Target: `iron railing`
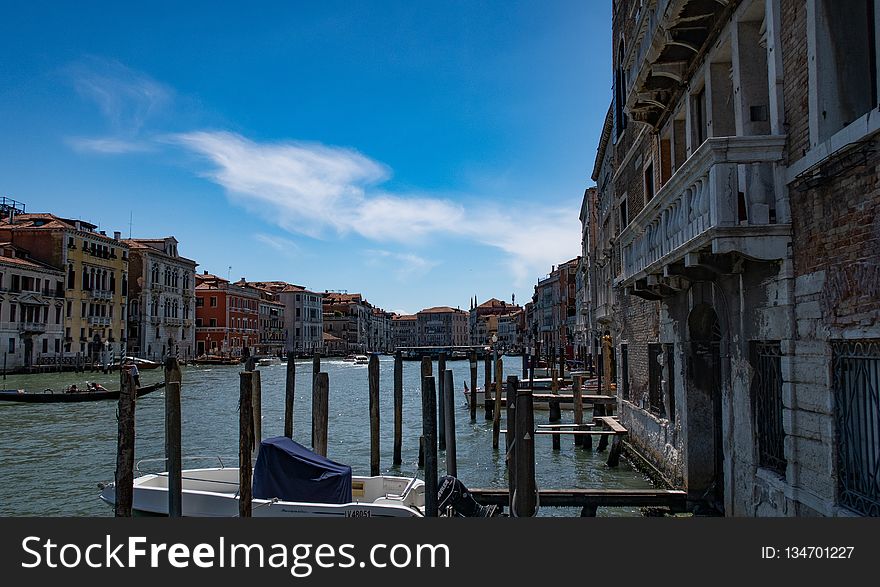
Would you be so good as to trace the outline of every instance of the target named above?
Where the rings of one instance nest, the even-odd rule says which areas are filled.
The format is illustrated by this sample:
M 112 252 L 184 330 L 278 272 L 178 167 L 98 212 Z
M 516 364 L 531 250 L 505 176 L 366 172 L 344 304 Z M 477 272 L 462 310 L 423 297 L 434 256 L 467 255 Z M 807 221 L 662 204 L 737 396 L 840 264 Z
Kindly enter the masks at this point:
M 752 345 L 751 352 L 754 371 L 752 386 L 759 466 L 770 469 L 785 476 L 787 464 L 784 452 L 784 441 L 781 360 L 781 344 L 777 341 L 754 341 Z
M 880 515 L 880 444 L 877 439 L 880 434 L 880 340 L 860 340 L 856 341 L 832 341 L 832 369 L 837 431 L 838 486 L 840 505 L 864 515 L 875 517 Z

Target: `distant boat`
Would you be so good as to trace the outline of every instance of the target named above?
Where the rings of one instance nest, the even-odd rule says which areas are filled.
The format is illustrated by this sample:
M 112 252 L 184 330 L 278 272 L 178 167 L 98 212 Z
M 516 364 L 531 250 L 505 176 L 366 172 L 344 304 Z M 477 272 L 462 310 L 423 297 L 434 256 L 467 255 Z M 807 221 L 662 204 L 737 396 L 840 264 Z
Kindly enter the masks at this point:
M 29 393 L 22 390 L 1 390 L 0 395 L 0 401 L 6 401 L 24 403 L 57 403 L 74 402 L 72 403 L 106 400 L 119 400 L 120 390 L 88 391 L 60 391 L 56 392 L 49 390 L 37 393 Z M 140 397 L 164 387 L 165 383 L 161 382 L 137 389 L 137 397 Z
M 356 355 L 349 355 L 342 358 L 343 363 L 344 362 L 351 363 L 356 363 L 357 361 Z
M 260 366 L 269 366 L 277 364 L 281 364 L 279 360 L 274 358 L 263 358 L 258 360 L 257 364 Z
M 128 356 L 122 358 L 121 364 L 124 365 L 130 362 L 135 364 L 139 370 L 147 370 L 156 369 L 163 366 L 162 363 L 146 359 Z M 111 366 L 111 368 L 118 369 L 121 363 L 115 361 Z
M 233 365 L 240 364 L 241 360 L 235 357 L 205 356 L 203 356 L 191 360 L 190 362 L 195 365 Z
M 369 357 L 365 355 L 355 355 L 355 364 L 368 364 L 369 362 Z

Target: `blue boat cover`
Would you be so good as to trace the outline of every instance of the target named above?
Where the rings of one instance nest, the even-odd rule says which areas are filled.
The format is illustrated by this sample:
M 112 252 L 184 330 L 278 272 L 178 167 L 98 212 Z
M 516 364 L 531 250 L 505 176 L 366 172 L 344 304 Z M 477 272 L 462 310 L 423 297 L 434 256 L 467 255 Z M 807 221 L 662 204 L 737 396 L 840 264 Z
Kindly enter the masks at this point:
M 290 439 L 284 436 L 267 439 L 262 441 L 254 471 L 253 482 L 253 496 L 257 499 L 270 499 L 277 498 L 283 501 L 334 504 L 350 503 L 352 499 L 352 470 L 350 466 L 339 464 L 319 455 Z

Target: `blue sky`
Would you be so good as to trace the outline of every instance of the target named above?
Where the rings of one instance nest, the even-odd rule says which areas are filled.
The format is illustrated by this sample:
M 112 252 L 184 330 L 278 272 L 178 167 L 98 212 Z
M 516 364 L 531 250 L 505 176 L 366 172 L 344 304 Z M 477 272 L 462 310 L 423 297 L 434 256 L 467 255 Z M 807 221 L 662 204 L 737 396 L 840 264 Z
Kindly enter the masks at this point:
M 412 312 L 435 304 L 467 307 L 470 296 L 530 299 L 533 283 L 554 264 L 573 258 L 579 251 L 578 210 L 611 94 L 610 1 L 378 1 L 367 2 L 145 3 L 18 3 L 4 7 L 0 34 L 0 193 L 27 203 L 28 209 L 84 218 L 108 230 L 132 231 L 135 237 L 177 236 L 183 253 L 211 272 L 254 280 L 283 279 L 315 289 L 359 291 L 385 310 Z

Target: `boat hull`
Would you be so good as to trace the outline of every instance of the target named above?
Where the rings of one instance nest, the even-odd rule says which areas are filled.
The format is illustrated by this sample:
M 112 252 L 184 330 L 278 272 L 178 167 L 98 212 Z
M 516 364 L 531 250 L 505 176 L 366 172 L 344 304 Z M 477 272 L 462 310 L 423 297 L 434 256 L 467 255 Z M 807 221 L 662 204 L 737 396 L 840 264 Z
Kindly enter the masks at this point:
M 120 390 L 102 392 L 85 392 L 67 393 L 63 392 L 51 393 L 19 393 L 15 391 L 0 391 L 0 401 L 23 403 L 75 403 L 108 400 L 119 400 Z M 164 387 L 164 383 L 160 383 L 137 389 L 137 397 L 141 397 Z
M 344 504 L 307 503 L 260 499 L 252 499 L 252 517 L 310 517 L 333 518 L 368 517 L 424 517 L 422 512 L 424 483 L 420 481 L 413 485 L 405 500 L 391 494 L 368 501 L 356 501 Z M 238 482 L 238 469 L 234 468 L 189 470 L 183 472 L 182 513 L 184 517 L 235 517 L 239 516 Z M 132 509 L 137 515 L 150 516 L 168 516 L 168 499 L 167 478 L 164 473 L 160 475 L 153 474 L 141 476 L 134 480 Z M 392 482 L 401 487 L 407 486 L 412 480 L 399 477 L 353 477 L 353 486 Z M 115 487 L 111 483 L 101 491 L 100 499 L 111 506 L 115 505 Z

